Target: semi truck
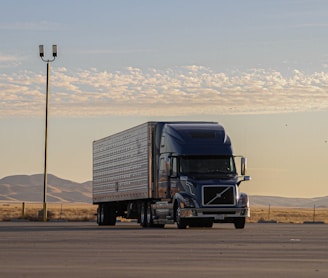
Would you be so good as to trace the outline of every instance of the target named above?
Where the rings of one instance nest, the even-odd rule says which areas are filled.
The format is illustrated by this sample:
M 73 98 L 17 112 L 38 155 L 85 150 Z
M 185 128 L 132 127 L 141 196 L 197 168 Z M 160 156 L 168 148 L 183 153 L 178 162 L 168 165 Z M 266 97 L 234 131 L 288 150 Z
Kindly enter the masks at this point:
M 250 176 L 246 176 L 246 158 L 241 156 L 234 156 L 230 138 L 222 125 L 216 122 L 157 122 L 153 121 L 142 124 L 98 140 L 93 141 L 93 173 L 92 192 L 93 204 L 97 205 L 97 225 L 115 225 L 118 217 L 135 220 L 144 228 L 153 227 L 163 227 L 167 224 L 176 224 L 179 229 L 184 229 L 188 227 L 212 227 L 214 223 L 233 223 L 236 229 L 244 229 L 246 218 L 250 215 L 248 195 L 239 191 L 239 185 L 244 181 L 250 180 Z

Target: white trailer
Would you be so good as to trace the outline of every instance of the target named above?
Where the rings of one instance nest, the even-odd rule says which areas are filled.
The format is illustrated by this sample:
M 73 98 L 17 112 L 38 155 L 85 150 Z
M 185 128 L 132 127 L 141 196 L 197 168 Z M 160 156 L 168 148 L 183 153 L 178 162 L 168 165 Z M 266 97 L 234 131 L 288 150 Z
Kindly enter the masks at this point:
M 245 228 L 245 218 L 249 215 L 248 198 L 246 194 L 239 192 L 238 188 L 241 182 L 250 178 L 245 175 L 246 159 L 242 159 L 241 175 L 238 175 L 232 150 L 230 139 L 221 125 L 214 122 L 148 122 L 93 142 L 93 203 L 98 205 L 97 216 L 98 225 L 115 225 L 117 216 L 138 220 L 143 227 L 162 227 L 166 224 L 177 222 L 178 228 L 197 226 L 211 227 L 214 222 L 227 222 L 234 223 L 236 228 Z

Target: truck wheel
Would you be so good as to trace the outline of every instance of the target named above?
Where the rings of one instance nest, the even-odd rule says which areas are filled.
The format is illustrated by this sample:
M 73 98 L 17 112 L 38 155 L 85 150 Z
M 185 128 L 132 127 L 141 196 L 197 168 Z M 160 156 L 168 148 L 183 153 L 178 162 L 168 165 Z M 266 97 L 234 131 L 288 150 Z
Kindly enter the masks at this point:
M 146 226 L 148 227 L 152 227 L 153 225 L 152 212 L 151 207 L 151 203 L 149 202 L 147 203 L 146 214 Z
M 101 204 L 98 206 L 97 213 L 97 222 L 99 226 L 110 225 L 115 225 L 116 223 L 116 210 L 115 206 L 112 206 L 108 204 Z
M 234 225 L 236 229 L 244 229 L 246 221 L 247 220 L 243 217 L 238 217 L 240 218 L 236 218 L 234 221 Z
M 104 225 L 104 209 L 103 205 L 98 205 L 97 212 L 97 224 L 100 226 Z
M 142 202 L 141 204 L 140 213 L 140 225 L 143 227 L 147 227 L 147 217 L 146 202 Z
M 185 219 L 181 218 L 181 209 L 179 203 L 176 209 L 176 221 L 178 229 L 186 229 L 187 226 L 186 221 Z
M 97 217 L 96 222 L 99 226 L 100 224 L 100 210 L 98 205 L 97 212 Z

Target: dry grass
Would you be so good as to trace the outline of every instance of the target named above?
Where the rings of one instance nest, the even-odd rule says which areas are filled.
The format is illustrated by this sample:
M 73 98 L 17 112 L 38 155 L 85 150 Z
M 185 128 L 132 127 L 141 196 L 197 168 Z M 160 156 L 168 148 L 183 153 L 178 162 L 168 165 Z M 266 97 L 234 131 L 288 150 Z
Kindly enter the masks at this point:
M 316 208 L 314 211 L 314 208 L 292 208 L 270 207 L 272 208 L 266 207 L 251 207 L 251 216 L 248 220 L 248 222 L 271 221 L 275 221 L 279 223 L 291 223 L 316 222 L 321 222 L 328 223 L 328 208 Z
M 316 209 L 310 208 L 306 209 L 302 208 L 287 208 L 271 207 L 270 209 L 267 207 L 251 207 L 251 216 L 248 220 L 248 222 L 270 221 L 275 221 L 279 223 L 299 223 L 315 221 L 320 221 L 328 224 L 328 208 L 320 208 Z M 68 203 L 47 203 L 48 219 L 51 220 L 80 221 L 96 221 L 96 215 L 97 206 L 90 204 Z M 25 203 L 25 209 L 23 213 L 23 203 L 8 203 L 0 202 L 0 221 L 9 221 L 15 219 L 25 219 L 33 221 L 39 221 L 43 220 L 43 207 L 42 203 Z
M 91 204 L 69 203 L 47 203 L 48 220 L 53 220 L 80 221 L 92 221 L 96 219 L 95 213 L 96 213 L 97 206 Z M 13 219 L 25 219 L 34 221 L 43 220 L 43 203 L 25 203 L 25 211 L 24 208 L 23 203 L 0 203 L 0 221 L 9 221 Z

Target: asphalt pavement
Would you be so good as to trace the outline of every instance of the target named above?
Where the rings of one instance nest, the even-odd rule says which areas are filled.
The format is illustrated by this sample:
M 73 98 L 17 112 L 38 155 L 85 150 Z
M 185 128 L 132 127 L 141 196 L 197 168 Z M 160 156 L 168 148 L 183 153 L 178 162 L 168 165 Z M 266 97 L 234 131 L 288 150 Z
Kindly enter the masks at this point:
M 235 230 L 232 224 L 216 224 L 211 228 L 197 228 L 182 230 L 177 229 L 175 225 L 168 225 L 163 229 L 149 229 L 141 228 L 136 224 L 119 223 L 114 227 L 98 226 L 93 222 L 0 222 L 0 277 L 71 277 L 177 277 L 181 278 L 208 277 L 328 277 L 328 225 L 276 224 L 262 224 L 248 223 L 244 230 Z

